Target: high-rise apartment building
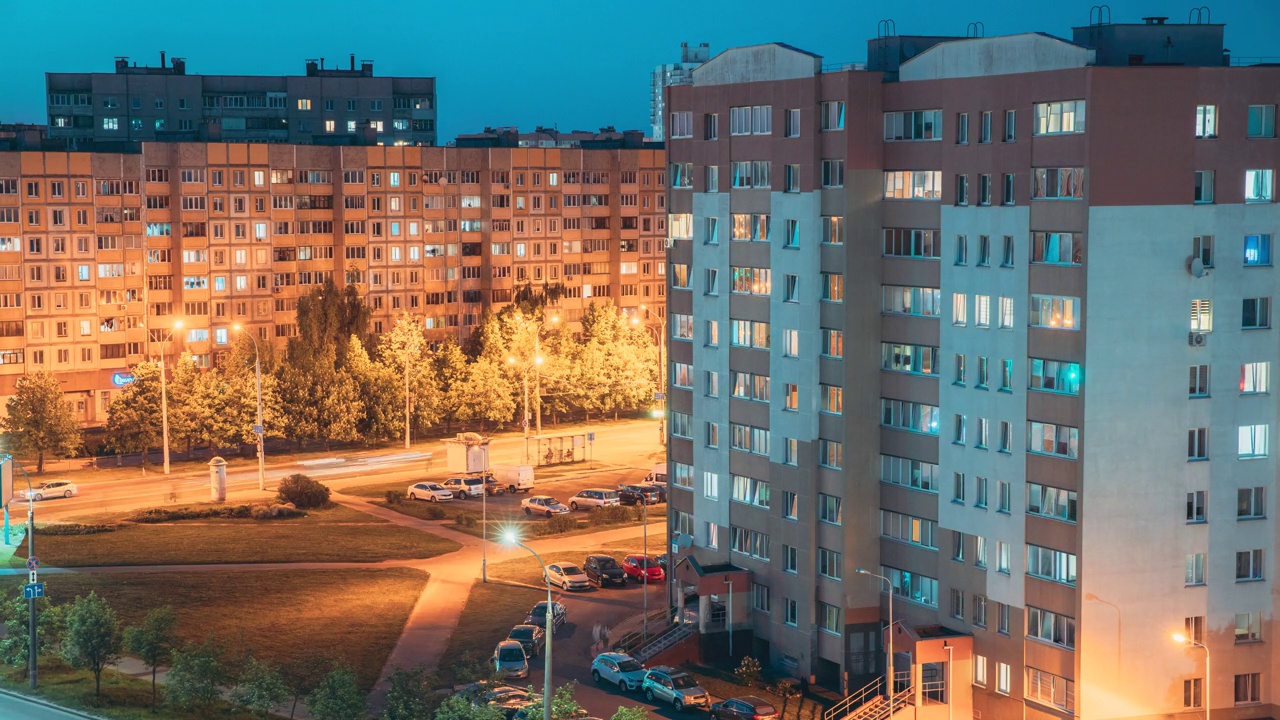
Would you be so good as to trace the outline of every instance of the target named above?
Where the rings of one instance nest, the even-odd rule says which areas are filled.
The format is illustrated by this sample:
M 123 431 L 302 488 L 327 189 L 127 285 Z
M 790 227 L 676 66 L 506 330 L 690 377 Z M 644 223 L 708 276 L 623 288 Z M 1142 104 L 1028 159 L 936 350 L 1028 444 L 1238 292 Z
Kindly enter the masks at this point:
M 371 60 L 358 63 L 352 54 L 348 69 L 326 68 L 324 59 L 307 61 L 304 76 L 188 75 L 185 60 L 160 55 L 160 67 L 139 66 L 125 57 L 116 58 L 114 73 L 46 73 L 49 137 L 101 141 L 200 141 L 311 144 L 368 144 L 429 146 L 436 144 L 437 102 L 434 77 L 375 77 Z
M 681 43 L 681 59 L 679 63 L 668 63 L 655 67 L 651 74 L 650 120 L 652 130 L 652 139 L 658 141 L 664 140 L 667 132 L 664 125 L 666 120 L 665 97 L 666 87 L 689 84 L 692 80 L 692 70 L 710 59 L 709 44 L 703 43 L 691 48 L 688 43 Z
M 503 308 L 521 288 L 559 287 L 563 294 L 551 305 L 568 322 L 576 321 L 590 302 L 604 300 L 659 327 L 663 311 L 666 223 L 663 150 L 653 145 L 629 145 L 604 138 L 595 149 L 358 147 L 247 144 L 143 143 L 134 153 L 0 152 L 0 397 L 11 395 L 17 378 L 42 369 L 58 373 L 82 423 L 102 423 L 116 386 L 112 376 L 141 360 L 190 350 L 201 364 L 215 363 L 232 340 L 231 327 L 240 323 L 280 347 L 295 331 L 296 300 L 326 280 L 357 285 L 372 309 L 372 331 L 383 332 L 404 312 L 421 319 L 431 338 L 466 338 L 485 310 Z M 164 342 L 179 317 L 185 323 L 171 344 Z
M 1270 244 L 1280 228 L 1274 178 L 1280 159 L 1275 129 L 1280 67 L 1232 67 L 1223 52 L 1223 25 L 1171 25 L 1152 17 L 1145 24 L 1076 27 L 1073 43 L 1040 33 L 987 38 L 880 38 L 869 43 L 869 69 L 823 72 L 820 57 L 780 44 L 726 50 L 694 71 L 692 84 L 669 89 L 669 137 L 671 526 L 681 542 L 675 584 L 697 596 L 704 652 L 732 629 L 736 646 L 785 671 L 861 696 L 831 715 L 885 719 L 885 645 L 893 643 L 896 710 L 925 717 L 1152 718 L 1199 712 L 1238 718 L 1276 716 L 1278 705 L 1276 463 L 1277 404 L 1269 384 L 1280 346 L 1270 313 L 1278 283 Z

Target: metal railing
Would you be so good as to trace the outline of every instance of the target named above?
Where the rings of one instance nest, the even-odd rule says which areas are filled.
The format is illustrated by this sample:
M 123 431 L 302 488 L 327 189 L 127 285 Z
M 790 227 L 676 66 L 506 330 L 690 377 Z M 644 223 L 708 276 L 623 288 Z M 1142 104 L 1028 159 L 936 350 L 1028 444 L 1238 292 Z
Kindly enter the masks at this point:
M 837 720 L 848 716 L 873 699 L 883 695 L 884 684 L 885 680 L 884 676 L 880 676 L 863 687 L 855 693 L 848 696 L 841 701 L 824 712 L 823 720 Z
M 685 623 L 673 627 L 632 654 L 634 659 L 643 663 L 665 650 L 670 648 L 693 634 L 695 626 Z
M 947 704 L 947 691 L 946 684 L 944 680 L 921 682 L 920 692 L 925 703 L 932 704 Z

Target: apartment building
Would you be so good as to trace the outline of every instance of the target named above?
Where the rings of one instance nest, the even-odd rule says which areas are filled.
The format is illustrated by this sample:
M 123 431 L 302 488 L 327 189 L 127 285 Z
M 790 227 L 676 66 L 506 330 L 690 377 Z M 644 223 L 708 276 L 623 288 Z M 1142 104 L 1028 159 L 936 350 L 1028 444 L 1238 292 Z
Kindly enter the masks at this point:
M 669 89 L 670 294 L 671 527 L 682 550 L 673 574 L 686 599 L 696 593 L 703 652 L 722 652 L 725 634 L 776 667 L 852 695 L 832 717 L 887 718 L 885 646 L 893 639 L 894 711 L 923 716 L 1151 718 L 1206 711 L 1237 718 L 1275 717 L 1278 709 L 1276 474 L 1277 407 L 1269 382 L 1280 348 L 1269 310 L 1277 284 L 1270 244 L 1280 225 L 1273 184 L 1280 157 L 1274 129 L 1280 67 L 1232 67 L 1223 50 L 1223 25 L 1144 22 L 1076 27 L 1071 42 L 1040 33 L 987 38 L 878 38 L 869 42 L 867 67 L 824 72 L 821 58 L 781 43 L 730 49 L 693 71 L 693 84 Z
M 140 66 L 126 57 L 116 58 L 113 73 L 46 73 L 49 137 L 80 141 L 241 142 L 262 143 L 435 146 L 436 140 L 437 99 L 433 77 L 375 77 L 372 61 L 350 58 L 348 68 L 326 67 L 324 59 L 306 61 L 305 76 L 189 75 L 184 58 L 167 59 L 162 51 L 159 67 Z
M 709 43 L 702 43 L 695 47 L 690 47 L 688 43 L 681 43 L 681 58 L 679 63 L 668 63 L 656 66 L 651 73 L 650 110 L 651 138 L 660 142 L 666 138 L 665 124 L 667 115 L 666 108 L 666 88 L 677 85 L 689 84 L 692 80 L 692 70 L 711 58 Z
M 553 308 L 572 323 L 591 302 L 605 299 L 659 327 L 663 311 L 666 223 L 663 150 L 655 145 L 624 146 L 620 141 L 594 149 L 360 147 L 203 143 L 143 143 L 132 153 L 0 152 L 0 397 L 11 395 L 18 376 L 43 369 L 58 373 L 84 424 L 103 423 L 118 374 L 140 360 L 190 350 L 201 364 L 214 363 L 232 341 L 232 326 L 239 323 L 280 348 L 294 332 L 297 299 L 328 279 L 357 285 L 373 310 L 373 332 L 383 332 L 405 311 L 421 319 L 431 338 L 466 338 L 486 309 L 500 310 L 522 287 L 564 289 Z M 176 318 L 185 322 L 169 343 Z

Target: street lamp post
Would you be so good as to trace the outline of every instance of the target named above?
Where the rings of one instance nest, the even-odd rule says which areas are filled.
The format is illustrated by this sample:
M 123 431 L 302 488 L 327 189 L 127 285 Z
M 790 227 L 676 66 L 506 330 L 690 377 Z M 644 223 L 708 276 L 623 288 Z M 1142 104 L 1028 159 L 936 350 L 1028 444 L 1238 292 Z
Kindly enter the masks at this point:
M 883 582 L 888 588 L 889 597 L 888 606 L 888 637 L 886 645 L 887 684 L 886 689 L 889 707 L 889 717 L 892 717 L 895 689 L 894 683 L 895 677 L 893 658 L 893 629 L 894 625 L 893 614 L 893 585 L 889 579 L 881 575 L 866 570 L 862 568 L 857 568 L 856 573 L 877 578 Z
M 257 439 L 258 481 L 260 491 L 265 491 L 265 472 L 264 427 L 262 395 L 260 351 L 258 343 L 253 333 L 245 333 L 253 343 L 255 351 L 256 408 L 257 422 L 253 429 Z M 237 324 L 232 327 L 238 332 L 244 329 L 241 325 Z
M 528 373 L 531 365 L 536 371 L 540 366 L 543 360 L 537 352 L 537 346 L 535 343 L 535 355 L 531 363 L 522 370 L 523 398 L 523 427 L 525 450 L 525 460 L 526 464 L 530 462 L 530 451 L 529 447 L 530 433 L 530 418 Z M 514 357 L 508 357 L 507 361 L 509 365 L 515 366 L 517 362 Z M 539 422 L 539 435 L 540 433 L 540 420 Z
M 1117 620 L 1117 653 L 1116 657 L 1117 669 L 1117 679 L 1122 679 L 1123 675 L 1124 667 L 1122 660 L 1123 642 L 1123 619 L 1122 612 L 1119 606 L 1100 597 L 1093 593 L 1086 593 L 1084 599 L 1087 601 L 1095 601 L 1109 606 L 1116 612 Z
M 665 357 L 666 347 L 666 319 L 664 314 L 660 318 L 660 338 L 658 342 L 660 369 L 660 385 L 662 396 L 659 409 L 661 413 L 659 429 L 661 445 L 666 446 L 666 435 L 665 431 L 667 382 L 666 375 L 667 370 Z M 652 314 L 645 304 L 638 307 L 646 312 L 646 317 Z
M 167 386 L 165 357 L 169 342 L 173 339 L 174 331 L 182 329 L 183 323 L 180 319 L 174 322 L 173 327 L 166 335 L 160 359 L 162 401 L 162 427 L 163 449 L 163 471 L 165 475 L 170 474 L 170 455 L 169 428 L 167 408 Z
M 544 720 L 552 720 L 552 643 L 554 627 L 554 605 L 549 574 L 545 563 L 535 551 L 520 541 L 513 531 L 506 531 L 503 537 L 507 544 L 517 546 L 531 553 L 543 568 L 547 589 L 547 606 L 545 616 L 545 629 L 546 643 L 544 651 Z
M 539 362 L 534 366 L 535 376 L 535 411 L 536 435 L 541 436 L 541 390 L 540 381 L 541 377 L 540 370 L 541 359 L 540 344 L 540 337 L 545 320 L 539 322 L 535 329 L 535 348 L 534 353 Z M 550 321 L 554 324 L 559 323 L 560 318 L 557 316 L 551 316 Z M 528 457 L 526 453 L 526 462 L 528 462 Z M 526 410 L 526 419 L 529 413 Z
M 1176 642 L 1184 645 L 1201 648 L 1205 653 L 1205 683 L 1204 690 L 1205 712 L 1205 720 L 1210 720 L 1211 712 L 1211 685 L 1212 681 L 1210 652 L 1206 645 L 1187 636 L 1181 633 L 1174 633 L 1171 638 Z

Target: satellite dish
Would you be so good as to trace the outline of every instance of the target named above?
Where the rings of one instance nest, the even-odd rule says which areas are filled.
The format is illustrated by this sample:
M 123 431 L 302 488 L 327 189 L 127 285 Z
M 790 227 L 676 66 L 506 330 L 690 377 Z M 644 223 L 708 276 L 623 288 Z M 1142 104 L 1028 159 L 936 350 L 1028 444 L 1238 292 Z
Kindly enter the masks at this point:
M 1203 277 L 1207 272 L 1202 259 L 1198 256 L 1193 256 L 1188 259 L 1187 265 L 1187 269 L 1190 275 L 1197 278 Z
M 686 549 L 692 546 L 693 540 L 691 535 L 683 533 L 676 533 L 674 539 L 674 544 L 681 549 Z

